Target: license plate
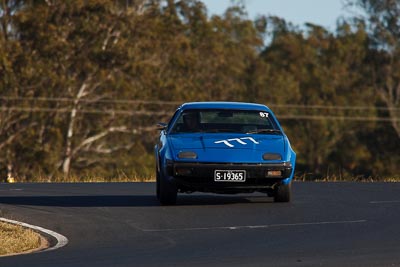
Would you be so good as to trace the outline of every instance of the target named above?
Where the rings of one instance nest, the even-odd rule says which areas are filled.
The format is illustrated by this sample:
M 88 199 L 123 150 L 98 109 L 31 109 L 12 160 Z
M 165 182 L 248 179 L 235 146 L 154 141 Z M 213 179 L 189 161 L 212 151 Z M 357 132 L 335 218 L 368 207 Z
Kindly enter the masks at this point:
M 215 170 L 214 175 L 214 181 L 219 182 L 245 182 L 246 180 L 246 171 L 244 170 Z

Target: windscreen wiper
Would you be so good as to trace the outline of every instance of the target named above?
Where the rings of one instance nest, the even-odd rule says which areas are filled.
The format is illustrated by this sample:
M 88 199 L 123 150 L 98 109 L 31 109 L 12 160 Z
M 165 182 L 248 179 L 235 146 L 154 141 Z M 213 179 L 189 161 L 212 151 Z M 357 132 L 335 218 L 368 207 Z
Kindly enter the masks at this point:
M 267 133 L 280 133 L 282 132 L 278 129 L 258 129 L 256 130 L 252 130 L 245 133 L 248 134 L 252 134 Z

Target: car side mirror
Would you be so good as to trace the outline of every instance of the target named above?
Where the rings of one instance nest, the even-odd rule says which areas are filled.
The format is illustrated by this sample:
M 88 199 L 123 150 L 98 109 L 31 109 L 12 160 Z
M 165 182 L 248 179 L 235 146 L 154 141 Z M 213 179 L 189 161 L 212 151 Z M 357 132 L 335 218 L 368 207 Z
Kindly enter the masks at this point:
M 157 129 L 161 131 L 166 129 L 168 125 L 169 124 L 165 123 L 160 122 L 158 123 L 157 124 Z

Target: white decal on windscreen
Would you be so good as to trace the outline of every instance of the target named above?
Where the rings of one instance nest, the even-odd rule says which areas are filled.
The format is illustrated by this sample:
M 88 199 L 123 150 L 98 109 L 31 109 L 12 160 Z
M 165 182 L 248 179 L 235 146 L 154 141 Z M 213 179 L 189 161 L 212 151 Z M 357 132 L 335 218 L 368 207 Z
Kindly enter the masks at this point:
M 248 144 L 244 141 L 242 140 L 248 140 L 254 143 L 255 144 L 260 144 L 256 140 L 251 137 L 244 137 L 242 138 L 235 138 L 224 140 L 215 141 L 214 143 L 217 144 L 223 143 L 227 146 L 230 147 L 234 147 L 234 143 L 233 145 L 232 142 L 242 144 L 240 145 L 244 145 Z

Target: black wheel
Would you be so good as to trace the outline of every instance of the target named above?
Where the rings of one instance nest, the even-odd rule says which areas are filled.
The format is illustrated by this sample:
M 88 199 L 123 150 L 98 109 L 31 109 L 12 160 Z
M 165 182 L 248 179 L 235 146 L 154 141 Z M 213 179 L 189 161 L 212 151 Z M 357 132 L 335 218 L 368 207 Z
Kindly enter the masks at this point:
M 156 174 L 156 186 L 157 186 L 156 190 L 157 198 L 162 205 L 175 205 L 177 200 L 177 189 L 175 185 L 169 182 L 164 178 L 162 174 L 157 171 Z
M 274 200 L 276 202 L 290 202 L 291 200 L 291 183 L 287 184 L 283 184 L 277 185 L 275 189 Z

